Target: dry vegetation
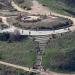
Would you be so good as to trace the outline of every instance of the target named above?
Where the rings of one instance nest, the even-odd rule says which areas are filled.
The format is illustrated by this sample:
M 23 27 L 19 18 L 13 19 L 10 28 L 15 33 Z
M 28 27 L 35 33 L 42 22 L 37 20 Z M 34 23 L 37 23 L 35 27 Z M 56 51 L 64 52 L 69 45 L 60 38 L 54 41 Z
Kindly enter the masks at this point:
M 31 29 L 38 30 L 42 30 L 47 29 L 45 30 L 50 29 L 48 30 L 57 29 L 65 28 L 71 26 L 72 26 L 72 21 L 66 18 L 60 18 L 62 17 L 54 18 L 53 18 L 48 17 L 44 18 L 40 20 L 36 21 L 28 22 L 24 21 L 26 22 L 20 20 L 20 17 L 19 20 L 15 18 L 15 21 L 14 18 L 7 19 L 9 20 L 7 21 L 11 24 L 12 24 L 17 27 L 25 29 Z M 11 23 L 11 21 L 12 21 L 12 22 Z
M 14 0 L 19 6 L 23 8 L 29 10 L 27 9 L 31 9 L 32 4 L 33 5 L 31 0 Z
M 48 69 L 49 68 L 51 70 L 61 72 L 74 72 L 75 70 L 75 34 L 74 36 L 75 32 L 70 32 L 68 33 L 62 34 L 64 33 L 60 34 L 52 35 L 53 38 L 51 39 L 50 40 L 47 45 L 47 48 L 44 55 L 43 56 L 43 64 L 44 68 Z

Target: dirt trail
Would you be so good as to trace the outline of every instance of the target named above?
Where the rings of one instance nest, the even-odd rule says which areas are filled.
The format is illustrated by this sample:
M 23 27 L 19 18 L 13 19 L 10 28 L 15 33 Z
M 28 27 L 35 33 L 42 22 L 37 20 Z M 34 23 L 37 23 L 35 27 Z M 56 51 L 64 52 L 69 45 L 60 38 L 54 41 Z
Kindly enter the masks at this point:
M 42 72 L 41 75 L 75 75 L 75 74 L 70 73 L 70 74 L 58 73 L 50 71 L 48 72 Z
M 13 64 L 11 64 L 6 62 L 0 61 L 0 65 L 3 65 L 11 67 L 22 70 L 30 72 L 35 72 L 36 74 L 37 71 L 32 69 L 32 68 L 25 67 Z
M 41 5 L 38 1 L 34 0 L 32 1 L 33 5 L 31 8 L 33 9 L 31 10 L 26 10 L 20 7 L 12 0 L 11 3 L 12 7 L 13 7 L 19 11 L 23 12 L 27 12 L 31 14 L 45 14 L 43 15 L 47 14 L 46 15 L 50 14 L 50 12 L 48 8 L 43 6 L 42 7 L 42 3 Z
M 38 2 L 39 1 L 33 0 L 33 4 L 32 9 L 31 11 L 27 11 L 17 6 L 13 1 L 13 0 L 12 1 L 11 3 L 14 8 L 15 8 L 19 11 L 24 12 L 28 12 L 32 14 L 43 14 L 50 15 L 50 12 L 48 8 L 43 6 L 41 6 L 43 5 Z M 45 75 L 75 75 L 75 74 L 67 74 L 57 73 L 49 71 L 50 72 L 43 72 L 40 74 Z M 73 21 L 73 25 L 75 25 L 75 18 L 70 17 L 62 15 L 56 13 L 52 13 L 52 15 L 64 17 L 72 20 Z M 6 64 L 12 67 L 12 66 L 16 67 L 20 67 L 15 65 L 14 65 L 2 62 L 0 62 L 0 64 Z M 69 28 L 72 30 L 75 30 L 75 26 L 73 26 Z M 4 19 L 3 17 L 4 23 L 6 23 L 7 25 L 6 21 L 5 17 Z M 27 68 L 24 68 L 29 71 L 31 71 Z
M 39 1 L 34 0 L 32 1 L 33 5 L 31 8 L 32 8 L 31 13 L 34 14 L 32 13 L 39 14 L 43 14 L 46 15 L 44 14 L 49 15 L 50 14 L 50 10 L 46 7 L 42 6 L 43 5 L 38 2 Z

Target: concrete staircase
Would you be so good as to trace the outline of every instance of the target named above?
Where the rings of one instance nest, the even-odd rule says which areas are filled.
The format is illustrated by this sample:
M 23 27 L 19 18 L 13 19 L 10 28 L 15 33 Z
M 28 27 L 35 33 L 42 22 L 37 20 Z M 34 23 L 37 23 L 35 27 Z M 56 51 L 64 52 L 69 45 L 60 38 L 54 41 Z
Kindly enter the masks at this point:
M 35 64 L 37 69 L 41 71 L 43 71 L 42 60 L 42 55 L 44 54 L 47 43 L 50 38 L 48 37 L 50 36 L 34 36 L 33 39 L 34 37 L 34 42 L 36 55 L 36 63 Z

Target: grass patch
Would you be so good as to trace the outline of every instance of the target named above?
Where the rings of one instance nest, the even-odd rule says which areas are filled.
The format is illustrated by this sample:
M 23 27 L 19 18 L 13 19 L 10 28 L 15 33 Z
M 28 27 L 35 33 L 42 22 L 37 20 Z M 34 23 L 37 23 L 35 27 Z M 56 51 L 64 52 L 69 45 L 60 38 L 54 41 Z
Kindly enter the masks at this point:
M 15 64 L 23 66 L 32 67 L 33 63 L 34 65 L 35 59 L 35 53 L 32 40 L 29 39 L 27 40 L 28 39 L 18 42 L 20 41 L 18 41 L 10 43 L 4 42 L 5 41 L 0 41 L 0 53 L 2 57 L 2 59 L 0 60 L 4 61 Z
M 46 6 L 48 6 L 51 11 L 55 12 L 66 15 L 73 16 L 71 15 L 75 16 L 71 13 L 69 13 L 64 10 L 65 9 L 72 11 L 74 11 L 75 12 L 74 10 L 75 8 L 74 2 L 75 4 L 74 0 L 38 0 L 39 2 Z
M 75 72 L 75 34 L 74 36 L 75 32 L 71 32 L 69 33 L 63 34 L 62 37 L 56 37 L 55 39 L 51 39 L 46 50 L 45 56 L 44 54 L 43 57 L 43 64 L 44 68 L 48 69 L 49 68 L 51 70 L 59 72 Z

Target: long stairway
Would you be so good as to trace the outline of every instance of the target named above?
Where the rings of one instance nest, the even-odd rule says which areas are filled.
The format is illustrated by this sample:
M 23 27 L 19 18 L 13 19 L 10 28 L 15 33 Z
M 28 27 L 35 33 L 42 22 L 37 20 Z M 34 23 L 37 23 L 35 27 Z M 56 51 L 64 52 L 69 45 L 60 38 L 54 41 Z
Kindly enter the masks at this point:
M 44 54 L 48 40 L 49 40 L 49 36 L 34 36 L 33 39 L 34 37 L 34 42 L 36 55 L 36 64 L 35 62 L 36 69 L 41 70 L 39 71 L 43 71 L 44 70 L 42 64 L 42 55 Z

